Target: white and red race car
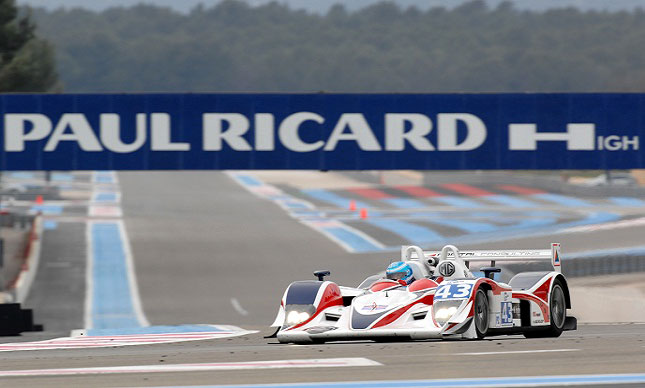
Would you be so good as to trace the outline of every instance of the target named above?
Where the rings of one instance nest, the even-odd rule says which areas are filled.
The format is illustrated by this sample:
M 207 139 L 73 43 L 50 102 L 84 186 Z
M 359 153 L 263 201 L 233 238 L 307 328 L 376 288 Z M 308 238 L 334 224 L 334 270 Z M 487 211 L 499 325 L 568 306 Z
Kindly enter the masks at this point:
M 357 287 L 343 287 L 324 279 L 330 271 L 316 271 L 319 280 L 293 282 L 285 291 L 277 316 L 272 326 L 277 329 L 274 335 L 281 343 L 303 343 L 351 340 L 415 340 L 441 338 L 481 339 L 492 335 L 522 334 L 527 337 L 558 337 L 565 330 L 575 330 L 577 326 L 576 318 L 567 316 L 567 309 L 572 307 L 566 278 L 561 274 L 560 244 L 553 243 L 551 249 L 535 250 L 460 251 L 452 245 L 445 246 L 441 251 L 425 251 L 415 246 L 402 246 L 401 260 L 413 268 L 415 281 L 408 285 L 404 281 L 385 279 L 378 275 L 370 276 Z M 502 271 L 494 265 L 501 262 L 511 265 L 536 262 L 546 261 L 553 270 L 518 273 L 507 283 L 494 280 L 495 273 Z M 472 262 L 490 262 L 490 267 L 480 268 L 485 276 L 475 277 L 469 267 Z

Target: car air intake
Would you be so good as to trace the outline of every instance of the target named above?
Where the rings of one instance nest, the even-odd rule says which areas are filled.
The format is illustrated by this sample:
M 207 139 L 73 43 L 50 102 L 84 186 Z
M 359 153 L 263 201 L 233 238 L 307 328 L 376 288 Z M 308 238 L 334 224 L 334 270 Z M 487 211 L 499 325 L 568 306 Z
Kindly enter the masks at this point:
M 416 320 L 420 320 L 424 319 L 427 315 L 427 311 L 422 311 L 424 312 L 420 312 L 412 314 L 413 319 Z
M 325 313 L 325 319 L 329 321 L 337 321 L 340 319 L 340 315 L 338 314 Z

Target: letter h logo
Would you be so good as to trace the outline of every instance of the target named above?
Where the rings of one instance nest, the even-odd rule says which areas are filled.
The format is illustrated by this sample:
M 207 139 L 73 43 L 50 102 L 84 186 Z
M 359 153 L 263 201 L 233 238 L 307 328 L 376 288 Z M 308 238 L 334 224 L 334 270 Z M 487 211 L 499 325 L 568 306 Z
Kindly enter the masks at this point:
M 567 124 L 567 132 L 563 133 L 546 132 L 542 133 L 537 133 L 537 124 L 509 124 L 509 149 L 515 151 L 536 150 L 538 141 L 567 141 L 567 150 L 595 150 L 595 124 L 585 123 L 576 123 L 574 124 Z

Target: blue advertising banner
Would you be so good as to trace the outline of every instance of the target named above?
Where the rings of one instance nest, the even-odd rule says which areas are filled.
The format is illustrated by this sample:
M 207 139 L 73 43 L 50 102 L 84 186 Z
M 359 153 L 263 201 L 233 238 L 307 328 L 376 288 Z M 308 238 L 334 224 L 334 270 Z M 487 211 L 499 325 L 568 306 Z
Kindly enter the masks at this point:
M 0 125 L 2 129 L 0 168 L 4 170 L 103 170 L 282 169 L 356 170 L 373 169 L 618 169 L 645 168 L 645 158 L 639 142 L 645 134 L 645 94 L 131 94 L 45 95 L 28 94 L 24 95 L 0 95 Z

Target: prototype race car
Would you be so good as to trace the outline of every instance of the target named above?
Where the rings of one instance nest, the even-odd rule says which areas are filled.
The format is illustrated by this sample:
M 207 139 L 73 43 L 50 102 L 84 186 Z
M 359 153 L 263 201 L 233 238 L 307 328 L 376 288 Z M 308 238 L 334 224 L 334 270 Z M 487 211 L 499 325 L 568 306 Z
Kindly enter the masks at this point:
M 566 279 L 561 273 L 560 244 L 553 243 L 550 250 L 508 250 L 460 252 L 455 246 L 447 245 L 440 251 L 424 251 L 416 246 L 402 246 L 401 260 L 412 269 L 415 280 L 409 285 L 402 280 L 385 279 L 380 275 L 370 276 L 357 287 L 343 287 L 323 278 L 331 273 L 327 271 L 314 271 L 319 280 L 295 281 L 285 291 L 273 326 L 277 330 L 273 336 L 283 343 L 303 343 L 368 339 L 378 341 L 443 338 L 481 339 L 491 335 L 522 334 L 527 338 L 544 337 L 559 337 L 564 330 L 575 330 L 577 326 L 576 318 L 567 316 L 567 309 L 571 308 L 570 295 Z M 553 270 L 517 273 L 507 284 L 493 279 L 502 269 L 494 267 L 497 262 L 518 264 L 548 261 Z M 476 277 L 469 268 L 472 262 L 490 262 L 490 267 L 480 268 L 484 276 Z

